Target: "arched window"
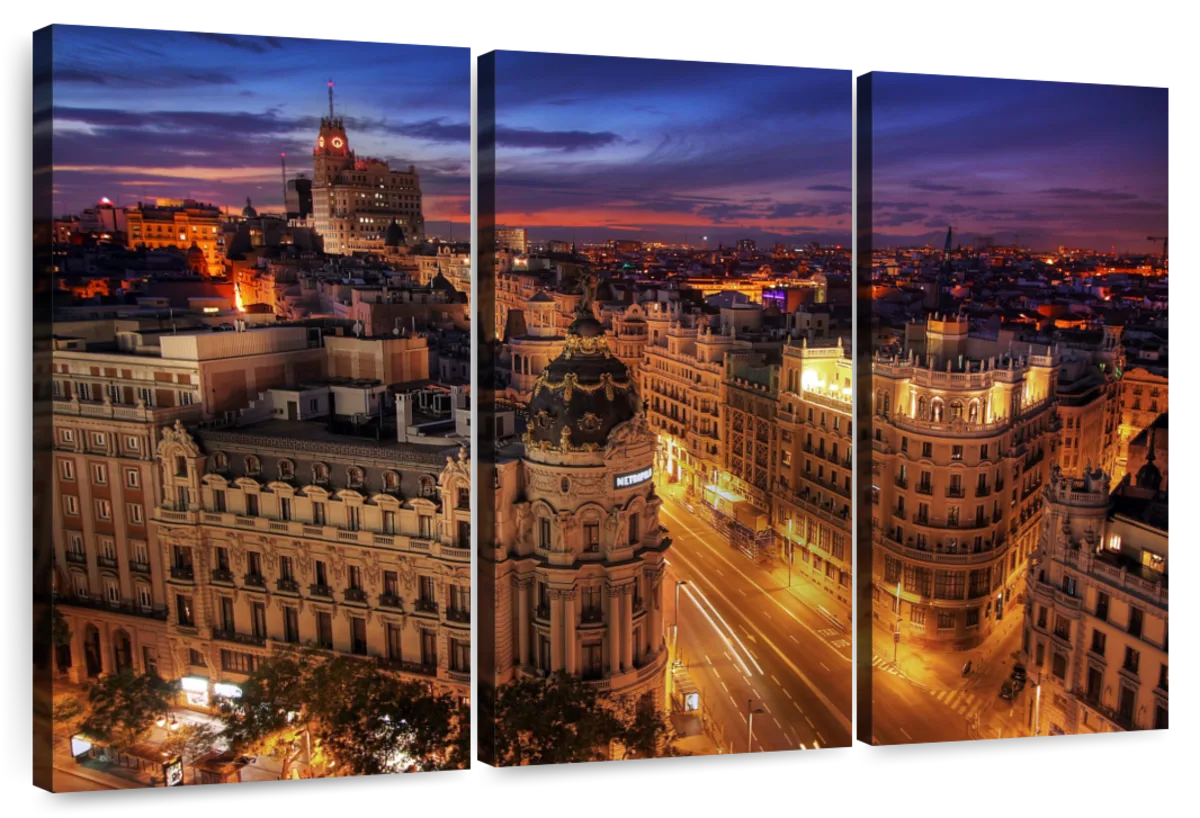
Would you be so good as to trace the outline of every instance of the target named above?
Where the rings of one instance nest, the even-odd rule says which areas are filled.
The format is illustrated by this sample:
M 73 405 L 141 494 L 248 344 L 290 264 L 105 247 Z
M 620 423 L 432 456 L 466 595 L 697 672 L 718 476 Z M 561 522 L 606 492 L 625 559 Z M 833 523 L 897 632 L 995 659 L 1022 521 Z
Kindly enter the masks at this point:
M 968 409 L 968 422 L 973 423 L 979 422 L 979 413 L 980 405 L 978 399 L 975 399 L 970 402 Z
M 569 478 L 565 477 L 561 477 L 561 490 L 563 494 L 568 494 L 570 490 L 570 483 Z
M 227 455 L 223 452 L 216 452 L 213 456 L 213 462 L 214 470 L 221 471 L 228 469 L 229 465 L 229 460 Z
M 943 422 L 944 416 L 944 404 L 941 399 L 935 398 L 931 403 L 931 421 L 935 423 L 939 423 Z
M 963 416 L 964 407 L 961 401 L 956 400 L 951 403 L 950 410 L 950 420 L 956 420 L 962 418 Z
M 400 476 L 395 472 L 390 470 L 383 473 L 383 484 L 385 492 L 398 492 L 400 489 Z
M 278 464 L 279 478 L 285 481 L 290 480 L 294 477 L 295 471 L 293 462 L 288 459 L 281 459 Z
M 420 482 L 421 496 L 428 497 L 433 497 L 436 493 L 436 484 L 433 478 L 426 476 L 422 477 Z
M 361 468 L 352 466 L 347 469 L 347 486 L 354 488 L 358 488 L 362 487 L 364 480 L 364 474 Z
M 312 468 L 313 478 L 313 483 L 317 485 L 324 485 L 328 483 L 329 477 L 329 471 L 328 466 L 322 463 L 315 463 Z
M 247 475 L 252 475 L 252 476 L 260 474 L 261 468 L 261 463 L 258 457 L 253 455 L 245 457 L 245 468 Z
M 927 419 L 927 399 L 923 396 L 918 399 L 917 410 L 917 415 L 919 419 L 923 420 Z

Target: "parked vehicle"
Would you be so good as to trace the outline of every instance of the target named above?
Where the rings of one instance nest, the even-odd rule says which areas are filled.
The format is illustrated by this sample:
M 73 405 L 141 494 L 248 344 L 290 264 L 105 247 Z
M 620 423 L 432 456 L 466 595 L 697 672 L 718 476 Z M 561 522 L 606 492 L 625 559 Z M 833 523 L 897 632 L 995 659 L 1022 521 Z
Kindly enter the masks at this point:
M 1005 681 L 1002 685 L 999 692 L 1000 698 L 1010 702 L 1014 698 L 1014 687 L 1009 681 Z
M 1013 668 L 1011 678 L 1015 680 L 1025 681 L 1027 677 L 1025 667 L 1020 664 L 1016 664 Z

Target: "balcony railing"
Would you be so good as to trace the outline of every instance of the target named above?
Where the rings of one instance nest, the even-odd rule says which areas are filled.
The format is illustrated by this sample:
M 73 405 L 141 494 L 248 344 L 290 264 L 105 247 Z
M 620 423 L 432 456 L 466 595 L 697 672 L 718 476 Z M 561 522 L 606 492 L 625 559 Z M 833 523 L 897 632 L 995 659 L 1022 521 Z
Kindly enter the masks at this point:
M 211 635 L 213 639 L 245 645 L 261 647 L 265 646 L 266 641 L 265 637 L 256 636 L 251 634 L 241 634 L 231 629 L 219 628 L 215 627 L 211 629 Z
M 436 614 L 438 611 L 438 603 L 433 600 L 418 598 L 414 604 L 414 609 L 418 612 Z
M 333 598 L 333 590 L 331 586 L 327 584 L 314 583 L 309 585 L 309 591 L 310 595 L 328 598 Z
M 73 595 L 59 596 L 55 597 L 56 602 L 67 605 L 117 613 L 163 621 L 167 620 L 167 611 L 163 608 L 146 607 L 132 602 L 113 602 L 100 598 L 77 596 Z
M 131 573 L 144 574 L 151 574 L 151 567 L 149 562 L 131 561 L 129 563 L 129 569 Z
M 430 664 L 414 662 L 386 657 L 379 656 L 376 661 L 382 668 L 425 676 L 437 676 L 437 671 L 436 661 Z
M 344 590 L 344 598 L 346 602 L 363 603 L 367 602 L 367 596 L 366 591 L 360 588 L 348 588 Z
M 581 622 L 587 624 L 599 623 L 603 621 L 603 609 L 598 607 L 596 608 L 585 608 L 581 613 Z
M 470 613 L 468 609 L 453 607 L 451 607 L 446 610 L 446 619 L 455 622 L 465 623 L 470 621 Z
M 234 577 L 232 571 L 228 569 L 222 569 L 218 568 L 211 571 L 211 579 L 214 582 L 229 583 L 234 583 Z
M 246 573 L 243 579 L 244 585 L 251 587 L 265 588 L 265 579 L 261 574 L 253 573 Z
M 299 582 L 293 578 L 281 578 L 277 580 L 276 585 L 278 591 L 290 593 L 299 593 Z
M 192 566 L 172 566 L 170 570 L 170 574 L 173 579 L 188 581 L 194 581 L 194 570 Z
M 118 566 L 118 560 L 114 557 L 110 557 L 98 556 L 96 561 L 98 567 L 103 568 L 116 569 Z
M 65 555 L 66 562 L 71 564 L 86 565 L 87 563 L 87 557 L 85 552 L 67 551 Z
M 399 609 L 403 609 L 403 601 L 401 597 L 395 594 L 385 593 L 379 595 L 379 606 L 383 607 Z

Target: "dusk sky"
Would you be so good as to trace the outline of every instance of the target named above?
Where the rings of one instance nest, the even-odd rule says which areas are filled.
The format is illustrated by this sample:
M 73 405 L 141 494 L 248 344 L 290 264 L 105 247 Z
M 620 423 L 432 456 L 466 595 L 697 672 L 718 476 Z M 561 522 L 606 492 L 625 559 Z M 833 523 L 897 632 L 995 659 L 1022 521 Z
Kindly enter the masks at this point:
M 851 74 L 846 71 L 509 52 L 497 52 L 497 223 L 529 228 L 531 238 L 592 241 L 616 238 L 699 242 L 707 234 L 710 246 L 738 240 L 849 243 L 851 231 Z
M 359 154 L 384 158 L 396 169 L 415 164 L 421 177 L 428 233 L 444 235 L 453 220 L 455 238 L 467 239 L 470 216 L 470 57 L 468 49 L 214 34 L 56 26 L 54 44 L 54 172 L 56 213 L 77 212 L 106 196 L 120 205 L 157 197 L 189 197 L 240 210 L 249 195 L 259 210 L 279 211 L 283 201 L 279 154 L 286 151 L 289 176 L 312 173 L 312 158 L 320 117 L 328 112 L 327 80 L 335 81 L 335 113 L 345 118 L 351 148 Z
M 975 235 L 993 235 L 998 243 L 1011 244 L 1019 234 L 1021 246 L 1048 251 L 1061 245 L 1161 253 L 1161 242 L 1147 242 L 1147 236 L 1166 236 L 1168 189 L 1167 89 L 881 73 L 873 78 L 875 176 L 873 193 L 875 245 L 932 243 L 940 248 L 949 225 L 968 244 Z

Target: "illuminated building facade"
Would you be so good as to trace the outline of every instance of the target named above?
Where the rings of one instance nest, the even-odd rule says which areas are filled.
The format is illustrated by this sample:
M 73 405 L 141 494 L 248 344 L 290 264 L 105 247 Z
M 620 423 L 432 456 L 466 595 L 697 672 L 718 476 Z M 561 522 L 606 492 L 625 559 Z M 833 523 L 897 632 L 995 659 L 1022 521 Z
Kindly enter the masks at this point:
M 496 623 L 496 683 L 563 671 L 598 685 L 607 695 L 650 695 L 662 703 L 667 653 L 663 632 L 663 580 L 669 540 L 659 522 L 660 499 L 654 489 L 655 437 L 641 412 L 635 387 L 625 366 L 609 352 L 601 323 L 583 312 L 569 329 L 564 350 L 539 378 L 529 407 L 529 426 L 522 440 L 499 452 L 495 516 Z
M 295 420 L 270 420 L 226 430 L 190 431 L 181 425 L 165 431 L 156 453 L 163 477 L 162 502 L 153 519 L 166 571 L 167 628 L 176 666 L 194 687 L 187 689 L 190 704 L 204 706 L 227 685 L 236 685 L 273 653 L 305 646 L 359 657 L 463 699 L 470 696 L 470 469 L 465 450 L 400 442 L 382 442 L 327 432 L 322 417 L 335 410 L 329 390 L 307 389 L 301 400 L 302 416 Z
M 1118 447 L 1114 477 L 1119 482 L 1128 472 L 1129 450 L 1130 442 L 1153 423 L 1160 414 L 1168 412 L 1168 401 L 1169 393 L 1167 376 L 1141 367 L 1134 367 L 1122 375 L 1120 390 L 1120 421 Z
M 731 331 L 714 330 L 705 317 L 685 314 L 676 306 L 647 314 L 648 335 L 640 375 L 640 395 L 647 403 L 648 422 L 660 441 L 655 468 L 669 483 L 682 483 L 686 496 L 701 497 L 706 486 L 715 485 L 724 460 L 722 449 L 722 389 L 725 355 L 729 350 L 749 348 L 749 344 L 737 340 Z
M 777 398 L 777 434 L 775 480 L 771 483 L 772 525 L 782 547 L 780 556 L 791 563 L 792 569 L 829 597 L 830 609 L 844 622 L 850 622 L 852 583 L 851 523 L 853 443 L 852 361 L 840 340 L 811 345 L 804 339 L 799 343 L 790 342 L 784 346 Z
M 1079 478 L 1066 477 L 1055 467 L 1045 488 L 1046 510 L 1038 547 L 1030 563 L 1022 652 L 1031 684 L 1040 682 L 1028 699 L 1026 717 L 1034 735 L 1079 734 L 1144 729 L 1165 729 L 1168 725 L 1168 562 L 1167 495 L 1162 489 L 1161 476 L 1152 459 L 1109 494 L 1109 480 L 1101 470 L 1089 471 Z
M 526 229 L 517 227 L 496 227 L 495 232 L 497 250 L 508 250 L 518 255 L 526 255 L 528 251 L 528 238 Z
M 177 422 L 210 421 L 244 405 L 247 395 L 275 383 L 272 379 L 320 372 L 324 350 L 310 350 L 304 329 L 293 328 L 227 333 L 167 334 L 120 332 L 122 322 L 108 322 L 109 336 L 92 322 L 59 322 L 53 361 L 53 425 L 56 479 L 54 487 L 55 606 L 72 634 L 70 645 L 59 651 L 57 670 L 78 683 L 123 669 L 175 678 L 182 672 L 168 641 L 166 580 L 169 564 L 162 558 L 154 518 L 164 495 L 155 456 L 163 428 Z
M 214 276 L 224 275 L 224 242 L 221 230 L 222 216 L 217 207 L 188 199 L 180 200 L 159 199 L 155 205 L 139 203 L 125 212 L 127 246 L 131 249 L 143 248 L 152 249 L 172 247 L 185 252 L 194 245 L 202 251 L 207 264 L 207 274 Z
M 316 146 L 313 151 L 314 176 L 312 182 L 312 199 L 314 226 L 324 243 L 324 251 L 329 254 L 348 255 L 358 252 L 378 252 L 384 249 L 389 228 L 394 224 L 403 232 L 403 241 L 410 246 L 421 243 L 425 234 L 420 179 L 415 167 L 410 165 L 407 171 L 392 171 L 385 161 L 369 157 L 358 157 L 350 148 L 343 118 L 334 116 L 331 92 L 329 117 L 322 117 Z
M 941 650 L 963 650 L 980 644 L 1012 610 L 1024 576 L 1023 566 L 1035 546 L 1044 501 L 1040 490 L 1057 458 L 1059 423 L 1055 411 L 1060 361 L 1055 349 L 1002 346 L 993 339 L 969 337 L 966 319 L 931 317 L 925 324 L 909 326 L 905 347 L 879 350 L 872 363 L 874 427 L 872 470 L 873 592 L 875 620 L 891 631 L 900 630 L 902 640 Z

